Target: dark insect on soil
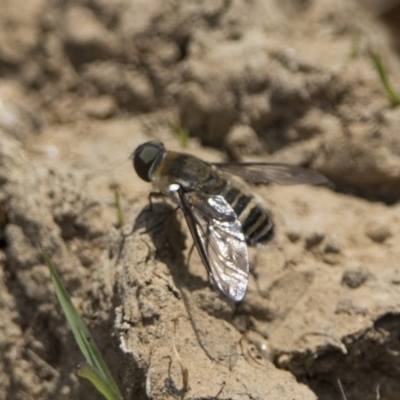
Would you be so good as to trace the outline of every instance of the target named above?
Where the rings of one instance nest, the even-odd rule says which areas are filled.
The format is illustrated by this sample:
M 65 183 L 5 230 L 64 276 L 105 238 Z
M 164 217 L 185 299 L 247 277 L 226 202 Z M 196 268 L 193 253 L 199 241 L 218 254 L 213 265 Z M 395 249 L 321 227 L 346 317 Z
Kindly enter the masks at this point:
M 248 284 L 249 262 L 247 246 L 266 241 L 273 234 L 273 223 L 268 213 L 259 206 L 252 195 L 244 192 L 234 180 L 233 175 L 239 176 L 248 182 L 259 184 L 276 183 L 287 185 L 300 183 L 327 184 L 328 180 L 322 175 L 315 171 L 285 164 L 267 163 L 208 163 L 192 155 L 168 151 L 160 141 L 149 141 L 139 146 L 131 156 L 135 170 L 140 178 L 150 183 L 164 195 L 169 196 L 182 210 L 197 249 L 209 275 L 223 294 L 236 301 L 242 300 Z

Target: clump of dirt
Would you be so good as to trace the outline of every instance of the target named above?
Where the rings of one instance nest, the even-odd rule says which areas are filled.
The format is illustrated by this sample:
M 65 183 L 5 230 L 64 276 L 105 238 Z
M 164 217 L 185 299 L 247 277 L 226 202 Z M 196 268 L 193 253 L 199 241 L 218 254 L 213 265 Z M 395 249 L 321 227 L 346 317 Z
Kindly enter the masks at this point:
M 46 399 L 97 398 L 94 389 L 74 376 L 74 367 L 82 360 L 54 297 L 49 275 L 41 256 L 40 245 L 48 252 L 80 312 L 84 316 L 126 399 L 165 398 L 208 399 L 338 399 L 341 395 L 340 382 L 347 399 L 398 399 L 400 280 L 399 205 L 400 170 L 399 107 L 390 103 L 370 54 L 379 54 L 393 84 L 400 80 L 400 62 L 388 33 L 370 12 L 356 1 L 181 1 L 162 2 L 79 0 L 56 3 L 17 0 L 3 4 L 0 20 L 0 317 L 0 398 L 25 399 L 35 397 Z M 210 161 L 249 160 L 291 163 L 318 170 L 330 179 L 332 187 L 290 186 L 261 186 L 248 188 L 275 221 L 275 235 L 267 244 L 250 249 L 249 288 L 243 301 L 235 305 L 211 287 L 204 267 L 196 251 L 188 259 L 192 242 L 183 217 L 162 200 L 148 207 L 149 186 L 135 175 L 128 157 L 141 142 L 154 139 L 163 141 L 168 149 L 188 152 Z M 116 194 L 120 197 L 125 222 L 121 228 L 117 215 Z M 183 378 L 182 370 L 188 370 L 188 382 Z

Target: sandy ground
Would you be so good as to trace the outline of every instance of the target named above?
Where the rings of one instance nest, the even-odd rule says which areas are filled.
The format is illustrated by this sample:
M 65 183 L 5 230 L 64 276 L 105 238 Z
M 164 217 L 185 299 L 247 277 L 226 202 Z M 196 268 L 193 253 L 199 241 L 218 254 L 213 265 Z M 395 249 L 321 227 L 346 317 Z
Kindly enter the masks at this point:
M 343 399 L 340 383 L 348 400 L 400 399 L 400 134 L 400 109 L 390 103 L 372 61 L 371 51 L 380 55 L 396 88 L 400 91 L 400 61 L 395 49 L 400 41 L 369 11 L 356 1 L 259 1 L 195 1 L 81 0 L 60 2 L 0 0 L 0 267 L 0 399 L 94 399 L 100 396 L 73 372 L 82 360 L 55 297 L 49 274 L 38 249 L 41 244 L 49 254 L 74 301 L 89 326 L 126 399 Z M 273 216 L 276 229 L 273 239 L 250 251 L 249 287 L 244 300 L 236 305 L 211 287 L 206 272 L 196 252 L 188 259 L 192 241 L 181 213 L 172 214 L 157 229 L 147 230 L 169 215 L 172 205 L 159 199 L 150 212 L 148 198 L 151 186 L 137 177 L 128 157 L 141 142 L 153 139 L 164 141 L 166 148 L 190 153 L 212 162 L 232 159 L 286 162 L 316 169 L 331 179 L 332 187 L 268 185 L 247 188 Z M 114 193 L 119 192 L 125 224 L 118 226 Z M 191 134 L 186 147 L 176 133 L 181 127 Z M 189 374 L 188 387 L 184 386 L 179 358 Z M 384 20 L 393 22 L 396 14 L 385 11 Z

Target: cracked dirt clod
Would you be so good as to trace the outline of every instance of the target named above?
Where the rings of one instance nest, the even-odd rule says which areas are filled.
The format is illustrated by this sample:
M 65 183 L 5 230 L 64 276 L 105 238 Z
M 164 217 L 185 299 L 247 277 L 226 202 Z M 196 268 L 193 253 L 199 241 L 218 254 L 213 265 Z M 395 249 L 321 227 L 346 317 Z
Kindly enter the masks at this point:
M 359 266 L 346 268 L 343 273 L 342 280 L 342 284 L 347 286 L 350 288 L 354 289 L 359 287 L 363 284 L 369 279 L 371 275 L 365 266 L 361 265 Z

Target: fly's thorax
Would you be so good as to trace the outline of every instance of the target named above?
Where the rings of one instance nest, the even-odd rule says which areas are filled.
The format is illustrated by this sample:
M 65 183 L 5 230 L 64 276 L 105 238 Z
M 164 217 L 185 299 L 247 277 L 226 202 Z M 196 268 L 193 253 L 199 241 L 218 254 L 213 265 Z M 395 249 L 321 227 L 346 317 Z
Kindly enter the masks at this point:
M 152 180 L 153 184 L 157 189 L 166 194 L 168 193 L 168 187 L 172 184 L 177 184 L 186 191 L 201 191 L 205 193 L 212 194 L 218 192 L 219 188 L 224 186 L 224 182 L 215 167 L 204 161 L 196 157 L 191 155 L 168 151 L 153 171 Z

